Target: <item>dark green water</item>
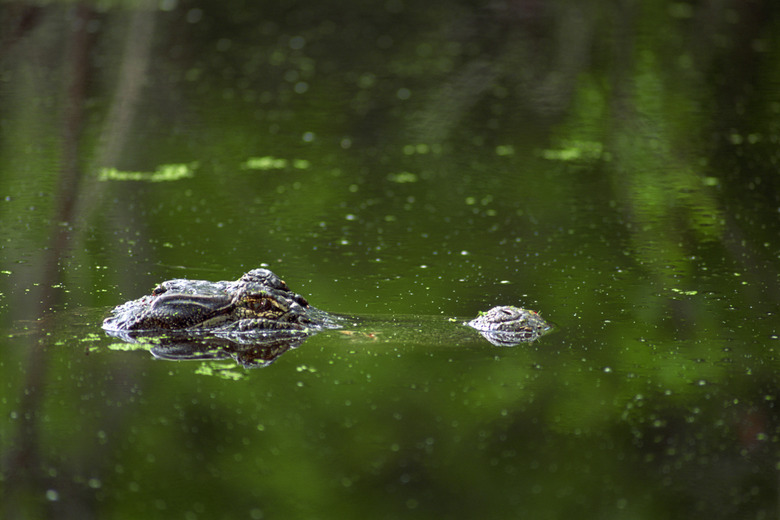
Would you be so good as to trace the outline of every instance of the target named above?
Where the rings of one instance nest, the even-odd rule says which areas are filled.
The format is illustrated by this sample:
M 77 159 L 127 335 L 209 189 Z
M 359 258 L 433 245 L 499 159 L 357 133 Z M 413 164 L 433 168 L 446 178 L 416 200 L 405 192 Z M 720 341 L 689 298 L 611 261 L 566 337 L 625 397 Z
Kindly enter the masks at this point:
M 780 26 L 776 2 L 437 2 L 206 2 L 170 0 L 145 8 L 141 2 L 5 4 L 0 13 L 0 515 L 4 518 L 685 518 L 778 518 L 780 487 L 778 272 L 780 265 Z M 231 280 L 260 265 L 269 267 L 320 309 L 363 317 L 368 325 L 349 335 L 334 330 L 311 337 L 264 368 L 248 370 L 230 360 L 166 361 L 105 335 L 99 326 L 109 309 L 171 278 Z M 499 303 L 527 306 L 557 324 L 555 332 L 530 345 L 496 348 L 458 324 Z

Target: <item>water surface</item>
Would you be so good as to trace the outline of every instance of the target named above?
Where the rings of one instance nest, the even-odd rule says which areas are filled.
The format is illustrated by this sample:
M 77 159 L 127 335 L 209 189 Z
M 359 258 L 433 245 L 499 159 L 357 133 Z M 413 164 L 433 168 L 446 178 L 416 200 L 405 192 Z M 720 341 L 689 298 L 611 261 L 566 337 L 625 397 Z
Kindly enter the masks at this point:
M 777 174 L 780 109 L 778 11 L 773 2 L 687 3 L 455 2 L 411 3 L 391 1 L 250 4 L 211 2 L 123 2 L 15 4 L 4 10 L 0 67 L 0 220 L 0 328 L 0 438 L 3 514 L 9 518 L 337 518 L 775 518 L 778 513 L 778 257 L 780 253 Z M 173 278 L 232 280 L 261 265 L 271 269 L 319 308 L 360 318 L 360 326 L 315 335 L 262 368 L 246 369 L 232 358 L 170 361 L 105 334 L 99 326 L 111 308 Z M 556 324 L 556 332 L 514 348 L 494 347 L 460 323 L 500 304 L 531 307 Z

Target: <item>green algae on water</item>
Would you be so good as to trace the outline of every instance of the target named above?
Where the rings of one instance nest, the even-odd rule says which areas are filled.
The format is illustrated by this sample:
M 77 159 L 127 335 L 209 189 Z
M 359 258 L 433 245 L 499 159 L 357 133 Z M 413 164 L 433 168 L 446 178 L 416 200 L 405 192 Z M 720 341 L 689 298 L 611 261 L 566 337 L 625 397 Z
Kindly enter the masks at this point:
M 167 164 L 159 165 L 154 172 L 144 172 L 138 171 L 134 172 L 119 170 L 115 168 L 103 168 L 99 171 L 98 180 L 103 181 L 132 181 L 155 182 L 165 182 L 176 181 L 185 178 L 189 178 L 194 176 L 194 170 L 198 167 L 198 162 L 187 164 Z

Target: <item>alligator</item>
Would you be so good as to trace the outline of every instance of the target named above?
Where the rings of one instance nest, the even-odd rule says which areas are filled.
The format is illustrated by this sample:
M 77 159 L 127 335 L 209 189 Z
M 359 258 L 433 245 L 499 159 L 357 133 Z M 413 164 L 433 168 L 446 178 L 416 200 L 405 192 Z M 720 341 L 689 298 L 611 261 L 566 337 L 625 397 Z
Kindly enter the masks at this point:
M 103 328 L 110 334 L 131 342 L 152 336 L 159 338 L 151 353 L 159 357 L 180 359 L 187 357 L 200 358 L 214 354 L 214 343 L 222 345 L 215 351 L 243 356 L 239 361 L 244 366 L 267 365 L 285 351 L 297 346 L 310 335 L 328 329 L 344 329 L 350 318 L 329 313 L 311 306 L 303 296 L 292 291 L 282 279 L 268 269 L 258 268 L 245 273 L 238 280 L 212 282 L 201 280 L 175 279 L 162 282 L 150 294 L 115 307 L 103 323 Z M 552 328 L 537 312 L 513 306 L 498 306 L 463 324 L 476 330 L 495 346 L 508 346 L 533 342 Z

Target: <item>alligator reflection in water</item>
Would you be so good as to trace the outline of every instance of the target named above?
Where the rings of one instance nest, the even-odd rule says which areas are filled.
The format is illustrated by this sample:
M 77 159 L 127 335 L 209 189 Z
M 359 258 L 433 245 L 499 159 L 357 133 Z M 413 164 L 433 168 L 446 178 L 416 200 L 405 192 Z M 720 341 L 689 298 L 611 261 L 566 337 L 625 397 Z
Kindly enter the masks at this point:
M 159 335 L 141 334 L 129 334 L 116 331 L 106 331 L 111 335 L 129 343 L 137 343 L 144 344 L 155 358 L 178 361 L 184 360 L 215 361 L 231 359 L 245 368 L 254 368 L 268 366 L 284 353 L 299 346 L 315 332 L 305 331 L 275 331 L 271 333 L 261 331 L 240 335 L 220 336 L 216 334 L 195 334 L 187 332 L 167 332 Z
M 284 281 L 267 269 L 253 269 L 234 282 L 176 279 L 163 282 L 148 295 L 116 307 L 104 321 L 103 328 L 111 335 L 129 342 L 152 342 L 151 353 L 157 357 L 167 359 L 220 359 L 231 357 L 245 367 L 266 366 L 285 352 L 298 346 L 310 336 L 323 330 L 343 328 L 348 318 L 331 314 L 311 306 L 304 297 L 291 291 Z M 535 312 L 508 305 L 495 308 L 464 324 L 478 331 L 491 343 L 498 346 L 510 346 L 534 341 L 552 328 Z

